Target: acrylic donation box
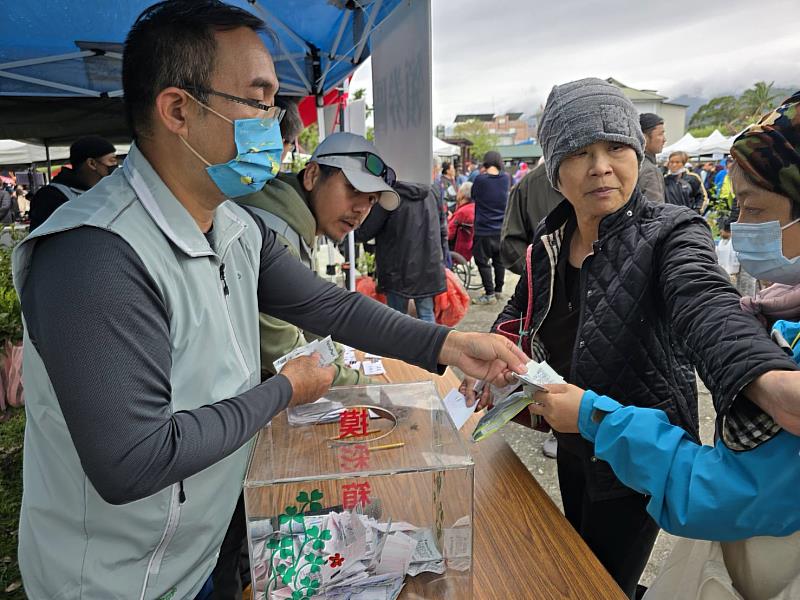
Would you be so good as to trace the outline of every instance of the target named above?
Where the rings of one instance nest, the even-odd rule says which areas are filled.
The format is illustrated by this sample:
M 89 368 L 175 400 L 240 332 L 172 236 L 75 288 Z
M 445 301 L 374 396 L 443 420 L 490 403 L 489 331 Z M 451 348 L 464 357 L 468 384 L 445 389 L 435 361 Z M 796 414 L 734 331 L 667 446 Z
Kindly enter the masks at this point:
M 253 448 L 244 484 L 248 541 L 254 599 L 329 599 L 333 600 L 472 599 L 473 462 L 431 382 L 332 388 L 319 402 L 288 408 L 260 432 Z

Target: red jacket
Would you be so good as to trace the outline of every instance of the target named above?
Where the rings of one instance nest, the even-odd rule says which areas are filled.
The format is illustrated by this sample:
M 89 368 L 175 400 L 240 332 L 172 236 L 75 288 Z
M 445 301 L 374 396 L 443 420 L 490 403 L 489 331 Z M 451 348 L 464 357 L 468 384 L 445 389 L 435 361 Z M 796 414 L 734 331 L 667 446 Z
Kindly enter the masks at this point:
M 456 209 L 456 210 L 450 218 L 448 225 L 448 238 L 451 242 L 454 241 L 453 250 L 469 261 L 472 256 L 472 250 L 474 230 L 475 210 L 475 206 L 474 202 L 469 202 Z

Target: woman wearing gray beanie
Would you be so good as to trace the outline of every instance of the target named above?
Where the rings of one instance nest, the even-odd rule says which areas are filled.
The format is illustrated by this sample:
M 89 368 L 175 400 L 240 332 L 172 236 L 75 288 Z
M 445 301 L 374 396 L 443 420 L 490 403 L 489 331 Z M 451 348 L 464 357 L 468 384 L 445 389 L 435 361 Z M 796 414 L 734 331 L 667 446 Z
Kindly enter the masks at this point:
M 598 79 L 585 79 L 553 87 L 543 114 L 539 130 L 548 179 L 565 198 L 538 227 L 528 251 L 530 267 L 493 327 L 501 333 L 518 333 L 521 348 L 536 361 L 546 360 L 570 383 L 617 399 L 620 403 L 661 409 L 698 442 L 697 394 L 693 365 L 709 387 L 718 410 L 731 404 L 743 388 L 771 368 L 789 368 L 787 360 L 758 324 L 739 309 L 739 296 L 717 264 L 714 245 L 706 222 L 695 212 L 684 207 L 647 201 L 636 187 L 642 154 L 643 138 L 636 109 L 617 87 Z M 628 596 L 634 598 L 639 581 L 659 529 L 646 512 L 647 497 L 621 484 L 607 463 L 595 458 L 593 445 L 576 434 L 557 433 L 559 480 L 565 515 Z M 487 390 L 480 399 L 483 406 L 491 400 Z M 471 382 L 465 381 L 466 395 L 473 395 Z

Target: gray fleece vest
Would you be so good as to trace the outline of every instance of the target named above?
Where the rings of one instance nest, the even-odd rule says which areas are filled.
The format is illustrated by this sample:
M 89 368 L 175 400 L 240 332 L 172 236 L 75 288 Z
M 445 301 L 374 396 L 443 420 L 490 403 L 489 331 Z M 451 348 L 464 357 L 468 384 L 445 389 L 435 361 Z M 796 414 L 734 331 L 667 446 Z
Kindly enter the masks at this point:
M 250 444 L 184 481 L 185 502 L 179 499 L 179 484 L 172 485 L 151 496 L 122 506 L 108 504 L 98 495 L 83 470 L 42 360 L 26 334 L 24 341 L 24 376 L 27 418 L 23 471 L 24 489 L 19 531 L 19 559 L 26 591 L 31 599 L 126 599 L 193 598 L 211 572 L 242 486 Z M 15 284 L 20 295 L 24 289 L 35 244 L 42 236 L 82 226 L 98 227 L 119 235 L 134 249 L 159 289 L 170 317 L 172 411 L 190 410 L 240 394 L 260 382 L 260 371 L 257 290 L 261 235 L 253 220 L 239 207 L 228 201 L 216 209 L 213 247 L 134 144 L 124 166 L 84 194 L 62 206 L 14 251 L 13 262 Z M 218 267 L 224 262 L 229 295 L 224 295 Z

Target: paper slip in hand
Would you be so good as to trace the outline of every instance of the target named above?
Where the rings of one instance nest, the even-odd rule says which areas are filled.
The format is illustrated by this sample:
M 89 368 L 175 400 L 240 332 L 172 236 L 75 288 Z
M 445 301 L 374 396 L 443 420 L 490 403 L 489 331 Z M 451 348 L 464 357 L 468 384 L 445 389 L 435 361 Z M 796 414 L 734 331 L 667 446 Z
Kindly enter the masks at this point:
M 533 360 L 526 363 L 527 371 L 524 375 L 514 374 L 521 383 L 529 385 L 539 389 L 544 389 L 542 385 L 549 384 L 565 383 L 564 379 L 545 361 L 539 363 Z
M 315 340 L 305 345 L 295 349 L 273 362 L 273 366 L 278 374 L 288 361 L 301 356 L 308 356 L 315 352 L 320 353 L 320 366 L 326 366 L 332 364 L 338 356 L 338 351 L 330 336 L 320 340 Z
M 374 361 L 366 361 L 362 362 L 362 369 L 365 375 L 369 376 L 380 375 L 385 373 L 385 369 L 383 364 L 381 360 L 376 360 Z
M 463 425 L 474 413 L 477 402 L 470 407 L 466 405 L 466 399 L 464 395 L 460 393 L 457 389 L 453 389 L 443 398 L 443 403 L 453 422 L 456 428 L 460 430 Z
M 498 402 L 481 418 L 472 434 L 473 441 L 479 441 L 491 435 L 503 427 L 518 414 L 533 402 L 532 392 L 536 390 L 545 390 L 541 385 L 553 383 L 564 383 L 564 379 L 545 362 L 539 363 L 531 361 L 527 364 L 528 372 L 524 375 L 516 375 L 523 384 L 524 391 L 515 393 Z

